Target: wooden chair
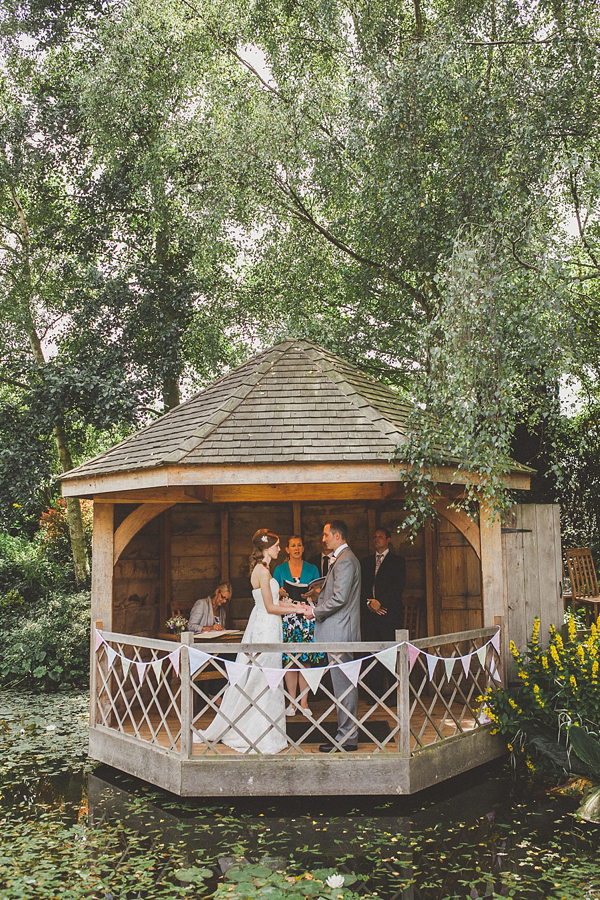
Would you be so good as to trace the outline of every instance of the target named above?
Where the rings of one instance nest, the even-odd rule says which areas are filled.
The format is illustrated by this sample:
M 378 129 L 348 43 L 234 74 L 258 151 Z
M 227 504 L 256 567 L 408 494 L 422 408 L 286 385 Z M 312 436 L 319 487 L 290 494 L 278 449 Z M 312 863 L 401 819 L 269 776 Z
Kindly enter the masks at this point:
M 414 640 L 418 638 L 420 634 L 421 604 L 419 600 L 412 598 L 406 598 L 403 602 L 403 628 L 409 630 L 409 638 Z
M 170 601 L 170 616 L 173 617 L 177 615 L 181 615 L 187 619 L 196 600 L 191 600 L 187 601 Z
M 590 627 L 590 613 L 593 609 L 594 618 L 598 617 L 600 609 L 600 597 L 596 572 L 590 548 L 577 548 L 566 551 L 566 559 L 571 586 L 572 606 L 574 612 L 581 606 L 585 607 L 586 627 Z

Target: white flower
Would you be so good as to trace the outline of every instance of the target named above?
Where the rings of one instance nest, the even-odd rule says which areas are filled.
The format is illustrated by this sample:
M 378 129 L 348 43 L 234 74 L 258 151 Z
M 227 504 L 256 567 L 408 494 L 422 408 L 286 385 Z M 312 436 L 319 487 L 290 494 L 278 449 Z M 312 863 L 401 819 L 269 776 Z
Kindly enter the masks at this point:
M 330 875 L 326 880 L 327 885 L 332 888 L 340 888 L 343 886 L 345 879 L 343 875 Z
M 264 535 L 261 537 L 261 541 L 264 543 L 267 543 L 268 541 L 268 535 Z

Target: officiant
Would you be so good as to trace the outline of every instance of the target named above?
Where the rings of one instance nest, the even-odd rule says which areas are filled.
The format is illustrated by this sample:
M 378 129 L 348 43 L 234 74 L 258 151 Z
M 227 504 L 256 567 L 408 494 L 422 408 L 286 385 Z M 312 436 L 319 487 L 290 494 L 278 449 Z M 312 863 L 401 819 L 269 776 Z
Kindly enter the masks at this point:
M 304 546 L 301 535 L 291 535 L 285 548 L 287 560 L 275 568 L 273 576 L 280 586 L 280 596 L 287 597 L 284 585 L 285 581 L 308 585 L 312 581 L 320 577 L 317 567 L 303 560 Z M 285 674 L 286 689 L 291 698 L 286 710 L 286 717 L 295 716 L 298 710 L 304 715 L 310 717 L 312 713 L 308 705 L 308 684 L 300 672 L 287 670 Z M 308 643 L 314 641 L 314 619 L 309 619 L 303 615 L 289 614 L 282 617 L 283 631 L 283 641 L 289 643 Z M 296 657 L 304 664 L 324 664 L 325 658 L 323 654 L 306 652 Z M 285 653 L 282 660 L 284 667 L 290 659 Z

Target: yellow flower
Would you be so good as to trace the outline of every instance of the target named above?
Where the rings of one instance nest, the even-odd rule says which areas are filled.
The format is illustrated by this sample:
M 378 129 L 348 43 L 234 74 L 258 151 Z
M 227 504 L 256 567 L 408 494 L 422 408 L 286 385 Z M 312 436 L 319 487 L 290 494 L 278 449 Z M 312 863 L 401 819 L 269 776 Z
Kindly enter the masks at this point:
M 577 683 L 574 675 L 571 675 L 569 679 L 570 684 L 574 691 L 578 690 L 577 689 Z
M 585 654 L 584 649 L 582 644 L 578 644 L 576 652 L 576 654 L 581 666 L 585 665 Z
M 554 636 L 554 641 L 558 649 L 562 652 L 564 651 L 564 645 L 562 637 L 558 632 Z
M 514 752 L 514 748 L 512 744 L 508 742 L 507 745 L 507 749 L 508 749 L 510 753 L 512 753 Z
M 562 669 L 562 665 L 558 651 L 555 645 L 553 643 L 550 647 L 550 654 L 554 663 L 558 669 Z
M 510 651 L 515 660 L 519 662 L 521 661 L 521 656 L 513 640 L 510 640 L 509 647 L 510 647 Z
M 568 620 L 568 633 L 570 642 L 573 643 L 575 642 L 576 634 L 576 625 L 575 621 L 574 616 L 570 616 Z
M 537 645 L 539 641 L 540 621 L 539 617 L 535 617 L 532 633 L 532 644 Z
M 548 670 L 548 659 L 546 655 L 542 655 L 541 659 L 542 665 L 542 667 L 546 670 Z
M 508 700 L 509 704 L 513 709 L 517 709 L 518 708 L 517 704 L 512 697 L 509 697 Z

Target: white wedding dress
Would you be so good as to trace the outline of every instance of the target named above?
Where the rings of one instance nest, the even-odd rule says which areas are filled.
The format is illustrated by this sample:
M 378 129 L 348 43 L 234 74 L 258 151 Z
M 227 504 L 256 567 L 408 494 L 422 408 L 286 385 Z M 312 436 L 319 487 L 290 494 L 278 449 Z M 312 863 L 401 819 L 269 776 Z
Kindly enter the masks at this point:
M 229 684 L 224 693 L 219 712 L 205 730 L 197 732 L 203 742 L 221 742 L 240 753 L 251 753 L 276 754 L 287 747 L 284 693 L 281 683 L 275 691 L 271 690 L 259 666 L 276 669 L 282 667 L 282 653 L 260 653 L 252 666 L 246 653 L 237 653 L 236 662 L 247 665 L 247 671 L 236 684 Z M 282 621 L 279 615 L 267 613 L 260 588 L 253 590 L 254 605 L 242 641 L 249 644 L 262 643 L 280 643 L 282 639 Z M 270 584 L 274 604 L 279 603 L 279 584 L 271 577 Z M 227 720 L 235 722 L 236 728 L 231 727 Z M 276 722 L 280 730 L 274 727 L 270 722 Z M 254 743 L 256 749 L 250 746 L 250 742 Z M 252 704 L 246 697 L 252 698 Z

